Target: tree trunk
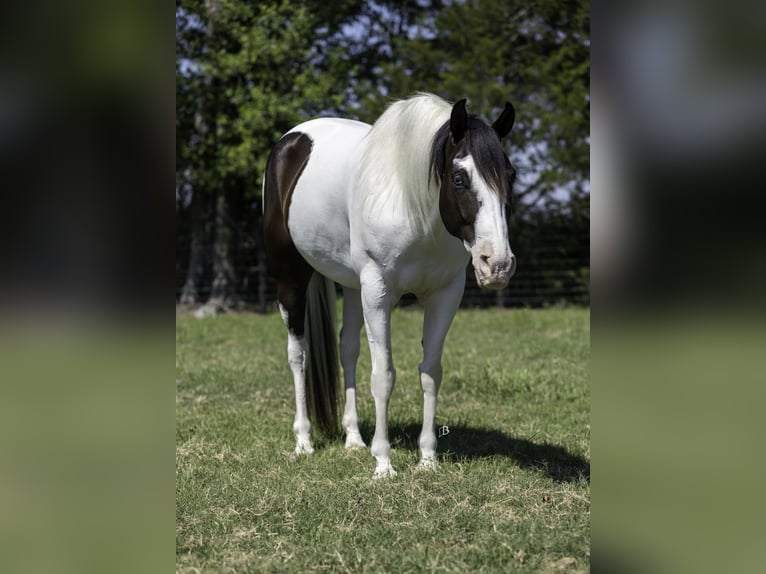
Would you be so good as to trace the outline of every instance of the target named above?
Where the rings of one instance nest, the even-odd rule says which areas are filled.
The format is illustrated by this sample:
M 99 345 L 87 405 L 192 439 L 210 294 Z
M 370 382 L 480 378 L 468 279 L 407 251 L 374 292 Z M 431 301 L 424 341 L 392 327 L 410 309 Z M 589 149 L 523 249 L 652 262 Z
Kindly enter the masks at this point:
M 204 273 L 205 255 L 204 251 L 206 235 L 204 200 L 204 194 L 200 191 L 194 191 L 191 203 L 191 234 L 189 248 L 189 262 L 185 281 L 179 301 L 181 305 L 194 305 L 200 302 L 200 288 Z
M 263 230 L 263 215 L 259 207 L 257 215 L 257 222 L 256 227 L 257 231 L 258 267 L 258 297 L 260 312 L 265 315 L 267 309 L 267 303 L 266 299 L 267 291 L 267 272 L 266 255 Z
M 210 210 L 214 236 L 212 253 L 213 279 L 210 296 L 207 302 L 193 314 L 198 318 L 202 318 L 223 312 L 231 306 L 232 302 L 230 293 L 235 287 L 233 268 L 229 260 L 230 232 L 226 219 L 226 203 L 225 188 L 219 181 L 211 185 L 216 146 L 218 98 L 217 81 L 214 75 L 208 73 L 203 81 L 208 89 L 208 97 L 203 104 L 206 113 L 199 115 L 196 125 L 202 139 L 206 142 L 203 153 L 202 172 L 207 167 L 211 169 L 206 180 L 210 188 L 204 190 L 211 196 L 206 206 Z M 217 19 L 219 12 L 219 0 L 204 0 L 207 13 L 206 33 L 208 46 L 212 49 L 216 49 L 217 45 L 215 32 Z M 206 119 L 212 120 L 213 126 L 207 125 Z
M 232 233 L 228 211 L 228 203 L 225 190 L 221 188 L 217 192 L 215 202 L 215 233 L 213 249 L 213 278 L 211 296 L 207 305 L 215 307 L 218 312 L 241 306 L 241 300 L 237 292 L 237 278 L 235 268 L 233 264 L 231 247 Z

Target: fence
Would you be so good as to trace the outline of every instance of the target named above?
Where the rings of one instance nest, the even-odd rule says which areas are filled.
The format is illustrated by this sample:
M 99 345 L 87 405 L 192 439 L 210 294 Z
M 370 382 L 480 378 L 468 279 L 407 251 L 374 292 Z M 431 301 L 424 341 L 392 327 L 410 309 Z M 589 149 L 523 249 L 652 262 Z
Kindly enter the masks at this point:
M 518 262 L 516 272 L 507 288 L 496 292 L 481 290 L 477 285 L 471 264 L 466 267 L 467 281 L 462 303 L 463 307 L 536 307 L 561 304 L 589 305 L 589 222 L 565 217 L 558 214 L 551 216 L 541 213 L 532 221 L 514 223 L 511 235 L 513 250 Z M 266 271 L 259 223 L 256 219 L 248 228 L 235 227 L 232 237 L 233 244 L 231 249 L 236 279 L 236 293 L 245 306 L 254 310 L 267 311 L 274 306 L 276 298 L 276 284 Z M 179 226 L 176 263 L 176 300 L 178 301 L 186 278 L 188 263 L 189 238 Z M 210 295 L 212 280 L 212 270 L 209 265 L 197 288 L 198 300 L 205 301 Z M 213 245 L 211 241 L 202 246 L 205 260 L 212 260 Z M 414 297 L 404 296 L 401 305 L 414 303 Z

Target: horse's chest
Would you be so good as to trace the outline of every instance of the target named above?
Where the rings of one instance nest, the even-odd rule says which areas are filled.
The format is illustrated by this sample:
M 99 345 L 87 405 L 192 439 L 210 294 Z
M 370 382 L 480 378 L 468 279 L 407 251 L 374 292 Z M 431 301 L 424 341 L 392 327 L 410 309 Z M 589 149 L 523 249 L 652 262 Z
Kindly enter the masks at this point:
M 469 258 L 467 253 L 458 241 L 456 246 L 451 244 L 436 247 L 430 246 L 402 254 L 397 264 L 395 272 L 397 286 L 400 291 L 421 294 L 440 288 L 452 282 L 457 274 L 465 272 L 465 268 Z

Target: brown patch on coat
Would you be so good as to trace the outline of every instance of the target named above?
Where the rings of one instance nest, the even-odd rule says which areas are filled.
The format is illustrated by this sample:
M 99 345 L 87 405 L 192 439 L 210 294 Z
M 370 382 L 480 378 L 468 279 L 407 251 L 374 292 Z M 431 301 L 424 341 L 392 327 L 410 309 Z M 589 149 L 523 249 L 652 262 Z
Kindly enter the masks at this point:
M 264 192 L 264 235 L 267 269 L 277 282 L 277 292 L 278 300 L 287 313 L 288 327 L 296 336 L 304 335 L 304 325 L 306 292 L 313 270 L 299 253 L 290 235 L 288 227 L 289 210 L 294 189 L 309 159 L 312 147 L 312 140 L 304 133 L 294 132 L 284 136 L 275 146 L 270 155 L 266 165 Z
M 454 236 L 470 244 L 475 240 L 474 224 L 478 209 L 478 202 L 475 193 L 471 191 L 470 186 L 457 187 L 453 182 L 453 159 L 461 156 L 464 146 L 464 139 L 456 144 L 451 137 L 447 139 L 444 152 L 445 156 L 445 170 L 441 181 L 439 199 L 439 205 L 441 217 L 447 231 Z M 462 178 L 467 178 L 467 174 L 461 173 Z

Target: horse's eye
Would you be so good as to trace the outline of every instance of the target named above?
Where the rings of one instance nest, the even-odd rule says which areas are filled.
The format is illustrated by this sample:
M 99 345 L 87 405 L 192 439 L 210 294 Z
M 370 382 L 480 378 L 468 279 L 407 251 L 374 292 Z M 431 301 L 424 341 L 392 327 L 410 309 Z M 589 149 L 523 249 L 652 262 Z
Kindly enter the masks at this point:
M 459 187 L 463 187 L 464 185 L 464 181 L 461 175 L 459 174 L 455 174 L 452 179 L 455 186 Z

